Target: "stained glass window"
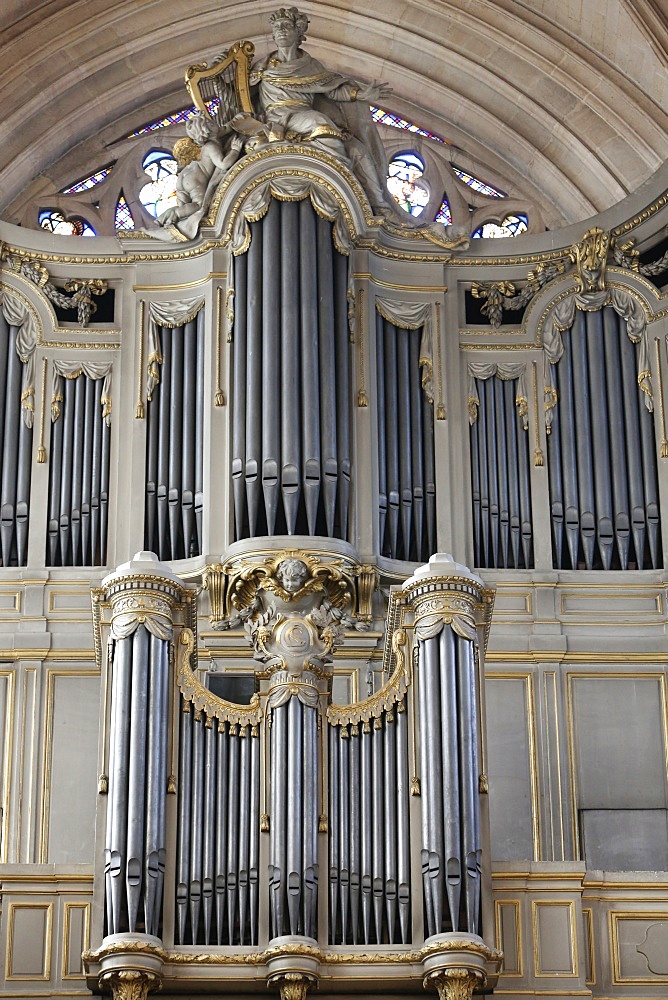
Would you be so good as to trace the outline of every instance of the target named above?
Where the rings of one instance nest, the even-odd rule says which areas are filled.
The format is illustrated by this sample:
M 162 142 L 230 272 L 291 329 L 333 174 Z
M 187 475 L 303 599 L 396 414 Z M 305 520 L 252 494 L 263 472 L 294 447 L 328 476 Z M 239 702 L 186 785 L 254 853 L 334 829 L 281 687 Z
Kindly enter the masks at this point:
M 500 224 L 492 222 L 485 223 L 476 229 L 472 234 L 473 238 L 505 238 L 515 236 L 527 231 L 528 225 L 528 217 L 524 214 L 518 213 L 514 215 L 509 215 L 504 218 Z
M 128 135 L 127 138 L 135 137 L 148 134 L 159 129 L 167 127 L 170 125 L 184 122 L 198 114 L 198 110 L 193 106 L 189 106 L 178 111 L 147 123 L 143 125 Z
M 99 184 L 105 180 L 113 168 L 113 163 L 100 168 L 98 171 L 66 188 L 62 189 L 60 193 L 65 194 L 72 194 L 81 192 L 89 189 Z
M 59 235 L 95 237 L 96 234 L 94 230 L 86 220 L 78 216 L 67 218 L 58 210 L 42 209 L 39 213 L 38 219 L 40 227 L 46 230 Z
M 419 216 L 428 202 L 430 196 L 428 188 L 420 180 L 424 172 L 424 164 L 418 156 L 411 152 L 406 152 L 395 157 L 389 164 L 388 172 L 387 187 L 393 197 L 404 211 L 414 216 Z
M 503 198 L 508 196 L 505 193 L 480 180 L 468 172 L 452 164 L 452 169 L 459 179 L 473 190 L 484 195 L 495 198 Z
M 199 114 L 198 109 L 194 106 L 187 107 L 158 119 L 146 123 L 128 135 L 127 138 L 131 138 L 149 134 L 154 131 L 176 124 L 182 123 Z M 216 97 L 210 101 L 206 102 L 210 115 L 215 118 L 215 114 L 220 102 Z
M 121 192 L 115 210 L 115 218 L 114 222 L 116 230 L 134 230 L 135 226 L 132 214 L 122 191 Z
M 164 150 L 153 150 L 144 159 L 142 165 L 146 173 L 152 179 L 139 190 L 139 199 L 150 214 L 156 218 L 163 212 L 177 203 L 176 186 L 177 163 L 172 154 Z
M 439 143 L 444 143 L 447 141 L 437 134 L 428 131 L 401 117 L 386 110 L 371 105 L 370 108 L 372 119 L 378 124 L 382 124 L 414 133 L 433 140 Z
M 442 204 L 435 218 L 435 222 L 440 222 L 446 225 L 452 225 L 452 215 L 447 197 L 444 197 Z

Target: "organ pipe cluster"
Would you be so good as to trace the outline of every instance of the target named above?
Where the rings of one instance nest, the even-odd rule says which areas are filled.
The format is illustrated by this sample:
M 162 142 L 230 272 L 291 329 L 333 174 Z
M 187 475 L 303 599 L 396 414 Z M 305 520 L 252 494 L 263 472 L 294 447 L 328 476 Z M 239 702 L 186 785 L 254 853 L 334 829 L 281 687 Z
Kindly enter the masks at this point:
M 433 403 L 429 401 L 423 389 L 420 368 L 420 346 L 422 330 L 400 329 L 377 312 L 376 320 L 377 395 L 378 403 L 379 513 L 379 532 L 381 553 L 391 558 L 415 561 L 427 559 L 436 549 L 436 507 Z
M 160 380 L 153 388 L 148 405 L 146 461 L 145 546 L 167 560 L 186 558 L 202 553 L 203 486 L 204 364 L 204 310 L 200 309 L 195 318 L 181 326 L 158 328 L 161 367 Z
M 662 567 L 656 451 L 653 420 L 646 407 L 637 381 L 637 348 L 627 336 L 626 324 L 609 305 L 600 311 L 577 312 L 572 327 L 562 332 L 564 353 L 556 366 L 557 399 L 548 446 L 554 567 L 569 569 L 654 569 Z
M 166 796 L 175 779 L 172 769 L 172 737 L 169 724 L 173 696 L 172 645 L 176 626 L 189 619 L 191 592 L 151 553 L 142 553 L 104 581 L 101 589 L 93 591 L 94 624 L 99 657 L 106 646 L 105 753 L 99 788 L 107 793 L 107 803 L 104 854 L 106 930 L 108 934 L 140 932 L 156 936 L 160 935 L 166 854 Z
M 22 419 L 22 364 L 16 347 L 17 327 L 9 324 L 0 310 L 0 440 L 1 444 L 0 513 L 0 550 L 2 567 L 27 565 L 27 559 L 33 428 Z
M 248 251 L 234 259 L 235 308 L 232 387 L 232 479 L 236 539 L 278 534 L 298 534 L 348 538 L 351 477 L 351 383 L 347 291 L 347 258 L 334 249 L 331 223 L 317 215 L 308 199 L 298 202 L 271 200 L 266 216 L 252 225 L 252 237 Z

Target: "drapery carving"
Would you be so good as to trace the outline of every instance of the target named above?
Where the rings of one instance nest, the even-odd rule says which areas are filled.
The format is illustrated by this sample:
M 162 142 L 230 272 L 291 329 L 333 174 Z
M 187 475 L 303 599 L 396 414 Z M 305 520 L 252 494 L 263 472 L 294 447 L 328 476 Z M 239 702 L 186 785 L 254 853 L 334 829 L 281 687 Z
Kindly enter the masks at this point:
M 140 625 L 144 625 L 149 633 L 161 640 L 171 640 L 173 635 L 172 623 L 166 619 L 150 614 L 141 614 L 136 611 L 128 611 L 115 616 L 111 625 L 110 634 L 112 639 L 118 640 L 132 636 Z
M 158 331 L 159 326 L 170 328 L 180 327 L 193 320 L 204 304 L 204 297 L 177 301 L 163 302 L 149 302 L 149 311 L 148 352 L 147 367 L 147 399 L 151 399 L 153 390 L 160 380 L 160 372 L 159 365 L 163 362 Z
M 647 410 L 653 413 L 653 398 L 647 337 L 647 319 L 640 302 L 625 289 L 609 288 L 599 292 L 573 293 L 555 305 L 550 321 L 543 334 L 545 381 L 544 393 L 545 399 L 545 420 L 547 432 L 550 432 L 553 416 L 552 411 L 558 400 L 549 365 L 557 364 L 563 353 L 563 340 L 561 334 L 573 325 L 576 309 L 593 312 L 603 309 L 608 304 L 626 321 L 628 338 L 639 347 L 637 357 L 637 379 Z
M 475 379 L 487 380 L 495 375 L 505 381 L 518 380 L 518 386 L 515 398 L 515 403 L 522 418 L 524 430 L 528 430 L 528 401 L 525 376 L 526 364 L 470 362 L 468 366 L 469 381 L 468 394 L 469 423 L 472 425 L 477 420 L 480 402 L 476 385 Z
M 267 212 L 272 196 L 282 200 L 300 201 L 309 196 L 316 213 L 334 224 L 333 235 L 337 250 L 345 255 L 350 253 L 352 245 L 339 204 L 322 186 L 307 179 L 296 177 L 275 177 L 254 189 L 243 202 L 234 224 L 231 247 L 233 255 L 237 256 L 246 252 L 250 244 L 251 236 L 249 222 L 259 221 Z
M 21 403 L 24 424 L 29 428 L 33 427 L 34 411 L 35 351 L 37 343 L 37 325 L 33 313 L 18 297 L 13 295 L 9 290 L 0 291 L 0 299 L 4 318 L 9 325 L 17 328 L 15 346 L 18 356 L 23 363 Z
M 384 319 L 400 328 L 412 330 L 422 328 L 422 334 L 419 357 L 419 365 L 422 370 L 422 386 L 430 404 L 433 403 L 433 360 L 432 337 L 432 306 L 430 302 L 425 303 L 405 302 L 380 297 L 376 297 L 376 309 Z
M 455 614 L 444 616 L 441 612 L 424 616 L 415 624 L 415 637 L 419 640 L 426 640 L 438 636 L 446 625 L 450 626 L 456 634 L 467 640 L 474 642 L 477 636 L 476 627 L 467 617 Z
M 111 423 L 112 400 L 111 391 L 112 362 L 104 363 L 54 360 L 52 378 L 52 397 L 51 404 L 52 422 L 56 422 L 60 417 L 63 398 L 62 385 L 62 378 L 77 379 L 82 373 L 92 380 L 104 379 L 101 397 L 102 415 L 108 428 Z

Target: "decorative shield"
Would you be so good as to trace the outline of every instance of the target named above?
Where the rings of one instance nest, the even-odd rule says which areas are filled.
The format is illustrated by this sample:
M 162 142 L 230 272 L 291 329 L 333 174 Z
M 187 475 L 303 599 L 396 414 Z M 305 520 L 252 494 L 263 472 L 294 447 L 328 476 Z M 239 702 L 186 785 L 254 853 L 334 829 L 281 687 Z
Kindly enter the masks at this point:
M 206 63 L 195 64 L 187 69 L 185 76 L 186 86 L 196 107 L 201 111 L 209 115 L 220 127 L 237 115 L 252 115 L 253 109 L 251 101 L 249 80 L 250 68 L 255 49 L 254 45 L 249 41 L 237 42 L 222 56 L 210 66 Z

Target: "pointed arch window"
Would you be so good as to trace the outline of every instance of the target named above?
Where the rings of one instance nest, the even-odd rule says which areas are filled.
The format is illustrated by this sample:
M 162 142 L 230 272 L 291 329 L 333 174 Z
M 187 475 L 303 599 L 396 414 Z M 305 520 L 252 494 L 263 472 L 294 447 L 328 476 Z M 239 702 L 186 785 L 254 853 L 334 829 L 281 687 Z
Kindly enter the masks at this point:
M 442 203 L 434 220 L 447 226 L 452 225 L 452 215 L 447 196 L 444 196 Z
M 116 230 L 135 230 L 135 225 L 131 211 L 122 190 L 115 208 L 114 226 Z

